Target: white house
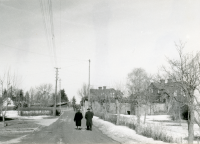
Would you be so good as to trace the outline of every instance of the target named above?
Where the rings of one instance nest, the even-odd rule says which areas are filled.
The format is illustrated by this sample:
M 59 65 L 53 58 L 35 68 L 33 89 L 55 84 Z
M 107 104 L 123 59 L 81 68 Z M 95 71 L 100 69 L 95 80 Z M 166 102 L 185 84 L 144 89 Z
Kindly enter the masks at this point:
M 10 107 L 14 106 L 14 103 L 12 99 L 8 97 L 9 98 L 5 98 L 3 101 L 3 107 L 7 106 L 7 104 L 9 108 Z

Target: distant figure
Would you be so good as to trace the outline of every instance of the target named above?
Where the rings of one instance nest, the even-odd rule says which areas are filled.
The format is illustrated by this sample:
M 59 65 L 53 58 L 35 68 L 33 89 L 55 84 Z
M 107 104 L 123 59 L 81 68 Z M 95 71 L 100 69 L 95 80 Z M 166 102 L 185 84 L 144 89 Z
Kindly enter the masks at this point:
M 76 122 L 77 129 L 79 129 L 80 131 L 81 127 L 81 121 L 83 117 L 82 112 L 81 114 L 80 110 L 79 108 L 74 117 L 74 119 L 75 123 Z
M 93 112 L 90 111 L 90 108 L 86 109 L 88 110 L 85 115 L 86 122 L 87 130 L 91 130 L 92 132 L 92 124 Z

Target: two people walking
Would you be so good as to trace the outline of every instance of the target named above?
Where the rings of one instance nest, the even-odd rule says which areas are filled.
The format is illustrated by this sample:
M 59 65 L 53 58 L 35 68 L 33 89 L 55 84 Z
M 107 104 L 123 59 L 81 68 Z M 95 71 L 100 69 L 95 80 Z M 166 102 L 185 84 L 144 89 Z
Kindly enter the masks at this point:
M 91 130 L 92 132 L 92 119 L 94 114 L 92 114 L 94 113 L 90 111 L 90 108 L 88 108 L 86 113 L 85 116 L 86 122 L 87 130 Z M 81 121 L 83 117 L 82 113 L 80 112 L 80 108 L 76 113 L 74 117 L 74 121 L 76 122 L 77 129 L 79 129 L 80 131 L 81 127 L 80 129 L 81 125 Z

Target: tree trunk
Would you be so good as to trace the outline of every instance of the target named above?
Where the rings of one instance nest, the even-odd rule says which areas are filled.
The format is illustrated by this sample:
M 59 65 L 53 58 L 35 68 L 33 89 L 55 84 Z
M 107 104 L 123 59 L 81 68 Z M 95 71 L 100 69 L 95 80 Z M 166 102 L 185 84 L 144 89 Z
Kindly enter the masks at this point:
M 179 123 L 181 127 L 181 109 L 179 104 Z
M 85 102 L 83 101 L 82 111 L 84 116 L 85 116 Z
M 5 128 L 6 125 L 5 121 L 5 117 L 7 110 L 8 104 L 7 104 L 6 108 L 4 112 L 4 114 L 2 114 L 3 118 L 3 124 Z M 8 101 L 6 102 L 8 103 Z
M 2 112 L 3 120 L 3 125 L 5 128 L 5 117 L 3 113 Z
M 137 124 L 140 125 L 140 108 L 138 104 L 137 107 Z
M 144 119 L 144 125 L 146 122 L 146 113 L 147 109 L 146 111 L 147 106 L 145 106 L 145 110 Z
M 127 114 L 126 106 L 126 102 L 125 105 L 125 114 Z
M 150 106 L 150 115 L 152 115 L 151 110 L 152 112 L 151 107 L 151 103 Z
M 104 120 L 107 120 L 107 111 L 106 107 L 107 107 L 105 102 L 104 104 Z
M 117 120 L 116 124 L 119 125 L 119 102 L 117 98 L 116 100 L 116 104 L 117 116 Z
M 191 100 L 191 105 L 189 107 L 189 113 L 190 111 L 188 122 L 188 144 L 193 144 L 194 134 L 194 127 L 193 129 L 194 125 L 194 108 L 193 103 L 194 105 L 194 99 L 193 94 Z

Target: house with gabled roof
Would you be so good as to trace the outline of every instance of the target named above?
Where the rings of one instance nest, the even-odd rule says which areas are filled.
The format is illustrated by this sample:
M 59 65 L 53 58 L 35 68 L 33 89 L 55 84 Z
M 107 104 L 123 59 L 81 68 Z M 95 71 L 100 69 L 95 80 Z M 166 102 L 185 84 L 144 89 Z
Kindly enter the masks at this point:
M 14 107 L 15 105 L 14 106 L 14 102 L 10 97 L 6 97 L 8 98 L 3 99 L 3 107 L 7 107 L 6 106 L 10 107 Z
M 105 87 L 107 86 L 103 86 L 103 89 L 102 87 L 98 87 L 98 89 L 90 89 L 90 95 L 92 100 L 102 101 L 102 102 L 107 98 L 109 97 L 111 101 L 112 100 L 113 101 L 115 97 L 115 94 L 118 92 L 113 88 L 109 88 L 109 89 Z
M 119 100 L 121 101 L 120 104 L 120 113 L 123 114 L 127 114 L 127 111 L 131 112 L 130 111 L 130 106 L 127 102 L 126 98 L 123 98 L 123 93 L 121 91 L 117 90 L 116 90 L 113 88 L 106 88 L 106 86 L 102 86 L 104 87 L 98 87 L 98 89 L 90 89 L 90 92 L 91 100 L 98 105 L 99 108 L 101 104 L 102 105 L 106 106 L 105 105 L 106 101 L 110 104 L 109 105 L 108 111 L 111 113 L 116 113 L 116 106 L 115 101 L 116 103 L 115 99 L 118 97 L 122 98 Z
M 174 82 L 170 79 L 166 80 L 168 81 L 166 83 L 163 79 L 159 81 L 161 82 L 154 82 L 150 84 L 149 88 L 150 98 L 150 102 L 152 103 L 165 104 L 166 110 L 166 112 L 170 112 L 169 111 L 172 105 L 172 100 L 176 99 L 178 103 L 178 101 L 184 102 L 186 100 L 186 96 L 185 98 L 184 93 L 182 87 L 179 85 L 182 83 L 178 82 Z

